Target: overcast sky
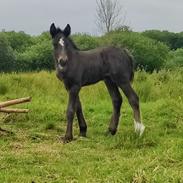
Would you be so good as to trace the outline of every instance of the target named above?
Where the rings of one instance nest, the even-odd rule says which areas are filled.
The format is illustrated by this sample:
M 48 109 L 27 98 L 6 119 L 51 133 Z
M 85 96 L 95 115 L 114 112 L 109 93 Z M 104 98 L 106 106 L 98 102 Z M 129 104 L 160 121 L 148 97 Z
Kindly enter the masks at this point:
M 96 0 L 0 0 L 0 30 L 4 29 L 8 31 L 11 30 L 20 31 L 24 31 L 29 34 L 37 35 L 44 31 L 48 30 L 51 23 L 54 22 L 58 26 L 62 28 L 68 23 L 72 26 L 72 32 L 84 32 L 92 34 L 97 34 L 97 29 L 95 23 Z M 183 31 L 183 0 L 119 0 L 123 7 L 123 9 L 126 13 L 126 23 L 135 31 L 141 31 L 149 29 L 154 29 L 167 30 L 175 32 L 179 32 Z

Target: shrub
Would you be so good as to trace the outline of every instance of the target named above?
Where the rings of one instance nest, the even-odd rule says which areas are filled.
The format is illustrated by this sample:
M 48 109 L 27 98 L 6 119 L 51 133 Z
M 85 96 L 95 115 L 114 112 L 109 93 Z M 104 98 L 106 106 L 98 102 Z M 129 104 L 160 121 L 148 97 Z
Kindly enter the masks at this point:
M 178 49 L 174 51 L 170 51 L 169 56 L 170 56 L 168 60 L 166 61 L 165 66 L 166 68 L 170 69 L 174 69 L 178 67 L 183 67 L 183 48 L 179 48 L 181 49 Z
M 82 50 L 86 50 L 93 49 L 99 46 L 98 38 L 96 37 L 91 36 L 86 34 L 76 34 L 72 36 L 72 37 L 74 41 L 78 47 L 78 48 Z
M 33 38 L 29 35 L 25 33 L 22 31 L 18 32 L 12 31 L 8 32 L 3 32 L 3 33 L 7 39 L 9 43 L 9 44 L 14 51 L 17 52 L 22 52 L 26 50 L 26 48 L 31 46 L 32 44 L 33 46 L 34 41 L 33 43 Z
M 5 36 L 3 35 L 5 34 L 0 33 L 0 72 L 8 72 L 13 71 L 15 64 L 15 56 L 12 49 L 9 44 Z
M 164 43 L 172 49 L 175 49 L 183 47 L 183 35 L 182 31 L 181 33 L 175 33 L 166 31 L 152 30 L 147 30 L 149 31 L 145 31 L 141 34 L 143 35 L 150 38 L 154 39 L 158 41 L 160 41 Z
M 53 60 L 51 43 L 49 40 L 45 40 L 40 42 L 28 48 L 25 52 L 17 54 L 17 70 L 22 71 L 27 71 L 40 70 L 44 69 L 49 70 L 53 69 L 54 65 L 54 61 Z
M 0 60 L 2 60 L 0 63 L 0 72 L 17 71 L 29 71 L 47 69 L 53 69 L 54 63 L 52 53 L 52 46 L 50 36 L 48 32 L 43 32 L 40 36 L 36 36 L 32 37 L 22 32 L 17 33 L 13 32 L 2 32 L 0 39 Z M 143 70 L 152 72 L 154 70 L 159 70 L 163 67 L 168 55 L 169 50 L 167 46 L 162 43 L 146 37 L 141 34 L 130 31 L 118 29 L 101 37 L 96 37 L 85 34 L 76 34 L 72 36 L 73 39 L 78 48 L 82 50 L 88 50 L 93 49 L 100 46 L 113 45 L 119 47 L 126 47 L 131 51 L 135 58 L 137 67 Z M 181 62 L 179 56 L 176 62 L 177 63 Z M 171 60 L 165 63 L 171 65 Z M 173 56 L 171 58 L 175 59 Z
M 156 41 L 149 38 L 143 36 L 139 33 L 131 32 L 114 32 L 107 34 L 101 38 L 101 42 L 99 42 L 103 45 L 112 45 L 120 47 L 125 47 L 131 51 L 135 58 L 137 67 L 146 71 L 160 70 L 164 64 L 164 63 L 167 58 L 168 52 L 169 50 L 167 46 L 162 43 Z

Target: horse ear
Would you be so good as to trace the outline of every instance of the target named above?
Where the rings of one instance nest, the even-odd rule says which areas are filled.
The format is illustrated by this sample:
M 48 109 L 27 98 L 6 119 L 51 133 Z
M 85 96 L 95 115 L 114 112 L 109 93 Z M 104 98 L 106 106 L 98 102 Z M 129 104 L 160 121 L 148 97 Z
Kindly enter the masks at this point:
M 71 32 L 71 28 L 69 24 L 68 23 L 63 32 L 66 37 L 68 37 L 69 36 Z
M 56 28 L 54 23 L 52 23 L 50 27 L 50 33 L 52 37 L 53 39 L 57 33 L 57 28 Z

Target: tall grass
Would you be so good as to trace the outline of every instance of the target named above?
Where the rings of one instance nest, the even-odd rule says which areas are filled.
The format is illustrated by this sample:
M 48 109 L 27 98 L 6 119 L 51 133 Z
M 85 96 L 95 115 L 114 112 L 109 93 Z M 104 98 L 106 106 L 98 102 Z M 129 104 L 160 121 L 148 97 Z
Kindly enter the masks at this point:
M 106 88 L 102 82 L 82 89 L 80 95 L 83 106 L 84 113 L 88 124 L 88 138 L 77 138 L 78 130 L 76 119 L 74 121 L 74 134 L 77 140 L 69 144 L 64 145 L 59 141 L 59 136 L 64 134 L 66 122 L 65 117 L 65 113 L 68 95 L 62 83 L 58 80 L 53 72 L 47 72 L 14 74 L 0 74 L 0 101 L 27 96 L 32 96 L 32 102 L 29 104 L 22 104 L 16 107 L 28 108 L 32 111 L 28 114 L 0 115 L 0 127 L 13 132 L 13 134 L 0 132 L 0 182 L 6 183 L 27 182 L 124 182 L 131 182 L 135 183 L 150 182 L 183 182 L 183 113 L 183 70 L 179 69 L 175 71 L 161 71 L 157 73 L 148 74 L 142 71 L 136 72 L 135 79 L 133 85 L 140 97 L 143 121 L 146 126 L 146 131 L 140 139 L 134 132 L 132 111 L 126 99 L 122 93 L 123 99 L 122 116 L 120 120 L 118 133 L 114 136 L 106 136 L 105 132 L 107 129 L 112 110 L 111 100 Z

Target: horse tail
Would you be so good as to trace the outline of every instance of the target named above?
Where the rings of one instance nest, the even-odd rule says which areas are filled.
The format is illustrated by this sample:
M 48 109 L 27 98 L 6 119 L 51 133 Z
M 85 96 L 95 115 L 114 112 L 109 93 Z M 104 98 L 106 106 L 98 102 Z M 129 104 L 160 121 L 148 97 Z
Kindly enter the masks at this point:
M 130 61 L 131 72 L 130 77 L 130 81 L 133 82 L 134 76 L 134 57 L 131 55 L 129 55 Z
M 130 82 L 133 82 L 134 76 L 134 70 L 135 64 L 135 60 L 131 53 L 126 49 L 124 49 L 129 59 L 129 64 L 130 76 L 129 80 L 130 78 Z

